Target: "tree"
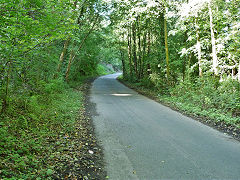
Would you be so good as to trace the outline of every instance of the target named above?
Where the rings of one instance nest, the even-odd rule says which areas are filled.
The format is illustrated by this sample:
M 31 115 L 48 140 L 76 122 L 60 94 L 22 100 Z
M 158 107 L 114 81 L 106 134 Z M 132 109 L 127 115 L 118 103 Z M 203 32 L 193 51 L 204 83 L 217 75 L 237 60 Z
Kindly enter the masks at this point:
M 211 0 L 208 0 L 208 7 L 209 11 L 210 23 L 211 37 L 212 49 L 213 69 L 215 75 L 218 75 L 218 62 L 216 48 L 216 43 L 214 35 L 214 31 L 213 18 L 211 6 Z
M 164 17 L 164 30 L 165 44 L 166 57 L 166 61 L 167 73 L 167 79 L 169 82 L 170 74 L 169 59 L 169 53 L 168 44 L 168 40 L 167 25 L 167 21 L 165 15 Z

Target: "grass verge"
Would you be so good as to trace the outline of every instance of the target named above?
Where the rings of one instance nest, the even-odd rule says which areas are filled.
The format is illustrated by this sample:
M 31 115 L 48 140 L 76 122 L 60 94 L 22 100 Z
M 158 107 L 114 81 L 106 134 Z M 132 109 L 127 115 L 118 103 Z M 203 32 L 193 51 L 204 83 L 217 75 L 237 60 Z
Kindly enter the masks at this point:
M 30 96 L 24 96 L 13 97 L 11 101 L 12 105 L 5 114 L 0 116 L 0 179 L 104 179 L 106 176 L 104 169 L 103 170 L 102 149 L 98 144 L 94 132 L 93 126 L 90 118 L 86 116 L 85 107 L 85 89 L 89 88 L 88 83 L 79 83 L 73 89 L 62 82 L 57 81 L 53 81 L 46 84 L 39 85 L 41 93 Z

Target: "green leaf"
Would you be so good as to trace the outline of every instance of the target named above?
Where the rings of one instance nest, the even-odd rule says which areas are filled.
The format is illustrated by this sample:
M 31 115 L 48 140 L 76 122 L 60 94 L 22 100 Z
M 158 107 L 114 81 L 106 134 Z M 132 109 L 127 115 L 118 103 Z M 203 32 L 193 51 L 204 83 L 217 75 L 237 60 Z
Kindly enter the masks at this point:
M 48 175 L 52 175 L 53 174 L 53 170 L 52 169 L 48 169 L 46 173 Z

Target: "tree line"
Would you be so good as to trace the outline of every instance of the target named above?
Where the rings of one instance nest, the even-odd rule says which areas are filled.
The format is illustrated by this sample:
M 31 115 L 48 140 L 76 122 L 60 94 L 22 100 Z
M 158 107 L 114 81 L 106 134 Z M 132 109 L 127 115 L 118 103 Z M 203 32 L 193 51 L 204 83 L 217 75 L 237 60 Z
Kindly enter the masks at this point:
M 0 170 L 0 179 L 54 179 L 63 177 L 75 170 L 69 162 L 73 162 L 71 149 L 71 156 L 66 156 L 68 152 L 63 150 L 61 144 L 67 148 L 66 141 L 73 144 L 73 139 L 79 140 L 79 144 L 88 141 L 94 136 L 84 133 L 92 131 L 90 126 L 85 118 L 84 99 L 85 82 L 87 78 L 91 78 L 110 72 L 113 68 L 107 68 L 106 64 L 112 64 L 116 69 L 120 66 L 117 55 L 117 50 L 109 45 L 111 41 L 110 31 L 106 27 L 105 19 L 108 8 L 106 3 L 98 0 L 0 0 L 0 7 Z M 90 165 L 87 163 L 78 170 L 78 174 L 87 177 L 93 176 L 87 171 L 81 171 Z M 78 149 L 77 154 L 87 155 L 82 151 Z M 98 173 L 89 168 L 89 172 Z M 62 157 L 67 157 L 63 164 Z
M 200 1 L 196 0 L 168 1 L 158 1 L 150 0 L 146 1 L 136 0 L 134 1 L 114 1 L 115 11 L 111 16 L 115 20 L 115 27 L 119 29 L 117 33 L 122 40 L 122 53 L 126 56 L 122 59 L 124 67 L 123 71 L 126 76 L 133 77 L 138 80 L 142 79 L 150 74 L 163 77 L 170 83 L 189 76 L 213 76 L 218 77 L 221 82 L 229 78 L 240 81 L 239 44 L 239 0 L 233 0 L 226 1 L 220 0 L 210 0 Z
M 194 112 L 194 114 L 205 114 L 202 116 L 208 116 L 212 113 L 211 118 L 224 121 L 227 119 L 225 115 L 230 114 L 230 119 L 234 116 L 234 120 L 227 120 L 232 123 L 239 123 L 240 107 L 240 52 L 239 48 L 240 40 L 240 4 L 239 0 L 181 0 L 177 1 L 153 0 L 146 0 L 120 1 L 116 0 L 111 3 L 113 9 L 110 16 L 112 31 L 116 38 L 120 53 L 119 59 L 121 59 L 123 67 L 123 78 L 128 81 L 155 91 L 159 94 L 159 97 L 172 101 L 171 103 L 182 104 L 180 108 Z M 221 118 L 219 114 L 224 114 Z
M 98 0 L 74 0 L 76 1 L 62 0 L 47 1 L 39 0 L 17 1 L 2 0 L 0 4 L 0 96 L 0 105 L 1 113 L 5 112 L 11 102 L 16 100 L 17 97 L 38 94 L 44 84 L 54 80 L 69 81 L 79 78 L 79 76 L 86 76 L 94 74 L 98 67 L 99 57 L 102 53 L 99 51 L 100 47 L 104 47 L 102 28 L 103 27 L 101 22 L 104 18 L 103 13 L 106 9 L 106 4 Z M 27 97 L 24 101 L 28 102 Z

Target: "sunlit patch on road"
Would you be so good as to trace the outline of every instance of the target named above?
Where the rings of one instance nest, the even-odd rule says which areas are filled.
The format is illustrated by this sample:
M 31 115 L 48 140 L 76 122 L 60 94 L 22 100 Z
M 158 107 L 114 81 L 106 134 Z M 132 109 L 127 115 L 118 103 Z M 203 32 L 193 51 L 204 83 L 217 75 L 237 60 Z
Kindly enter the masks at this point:
M 123 97 L 128 96 L 132 96 L 132 94 L 110 94 L 113 96 L 118 96 Z

